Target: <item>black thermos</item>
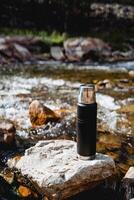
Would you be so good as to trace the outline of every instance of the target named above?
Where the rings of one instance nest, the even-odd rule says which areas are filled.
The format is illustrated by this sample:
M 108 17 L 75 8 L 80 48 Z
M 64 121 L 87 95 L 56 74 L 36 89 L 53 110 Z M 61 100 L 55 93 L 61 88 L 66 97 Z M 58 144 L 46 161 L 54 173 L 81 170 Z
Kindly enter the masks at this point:
M 86 85 L 81 85 L 80 87 L 78 99 L 77 110 L 77 152 L 80 158 L 86 160 L 95 158 L 96 150 L 96 145 L 97 119 L 97 105 L 95 97 L 95 89 L 93 84 L 84 84 Z

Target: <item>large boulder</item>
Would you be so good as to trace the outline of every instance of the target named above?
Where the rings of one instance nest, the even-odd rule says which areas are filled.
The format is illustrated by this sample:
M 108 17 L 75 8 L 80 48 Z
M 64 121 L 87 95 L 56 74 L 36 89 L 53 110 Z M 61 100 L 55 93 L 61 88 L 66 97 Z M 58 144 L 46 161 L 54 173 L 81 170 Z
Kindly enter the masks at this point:
M 65 53 L 69 61 L 79 61 L 89 59 L 103 59 L 103 57 L 106 57 L 110 55 L 111 53 L 111 47 L 106 43 L 100 39 L 96 38 L 92 38 L 90 37 L 86 38 L 80 37 L 82 38 L 71 38 L 65 41 L 64 44 Z
M 12 60 L 15 59 L 21 61 L 23 61 L 31 59 L 32 56 L 30 52 L 26 46 L 21 44 L 17 38 L 16 41 L 14 37 L 11 39 L 10 37 L 6 37 L 4 38 L 0 38 L 0 54 L 4 56 L 5 58 L 12 59 Z M 27 40 L 26 37 L 25 40 Z
M 32 181 L 41 194 L 46 195 L 50 199 L 64 199 L 68 197 L 90 188 L 111 176 L 115 173 L 115 165 L 113 159 L 108 156 L 101 154 L 96 154 L 95 160 L 90 160 L 86 161 L 84 160 L 80 160 L 77 154 L 76 149 L 76 142 L 68 140 L 47 140 L 45 141 L 40 141 L 34 146 L 30 148 L 25 151 L 25 155 L 17 162 L 12 162 L 10 159 L 8 162 L 9 167 L 14 167 L 20 171 L 22 175 L 27 177 L 31 181 Z
M 9 147 L 7 146 L 12 146 L 15 142 L 15 137 L 16 129 L 14 125 L 10 122 L 7 120 L 0 120 L 0 143 L 3 147 L 3 145 Z
M 10 37 L 5 37 L 6 43 L 7 44 L 17 44 L 26 48 L 31 52 L 34 53 L 32 52 L 37 52 L 37 53 L 49 51 L 49 45 L 42 41 L 40 38 L 32 36 L 14 36 Z
M 9 60 L 10 61 L 15 61 L 17 60 L 22 62 L 28 60 L 32 60 L 36 59 L 35 56 L 35 52 L 36 54 L 44 52 L 49 52 L 49 46 L 39 39 L 40 38 L 29 36 L 14 36 L 10 37 L 8 36 L 6 37 L 0 37 L 0 63 L 2 64 L 6 63 L 4 59 L 5 58 Z

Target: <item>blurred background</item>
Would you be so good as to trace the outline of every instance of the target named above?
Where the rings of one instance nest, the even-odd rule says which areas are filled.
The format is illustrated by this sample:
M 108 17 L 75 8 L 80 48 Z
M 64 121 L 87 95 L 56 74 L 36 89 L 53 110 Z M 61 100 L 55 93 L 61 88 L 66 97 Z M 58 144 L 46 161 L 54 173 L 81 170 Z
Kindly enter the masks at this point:
M 96 93 L 96 100 L 98 105 L 97 122 L 97 152 L 103 153 L 108 155 L 114 159 L 117 170 L 117 175 L 111 183 L 105 182 L 99 185 L 92 190 L 71 198 L 74 199 L 91 199 L 95 200 L 99 198 L 107 200 L 128 200 L 133 198 L 133 182 L 128 182 L 122 185 L 122 180 L 129 168 L 134 165 L 134 0 L 62 0 L 0 0 L 0 200 L 19 200 L 42 199 L 36 188 L 27 180 L 7 165 L 7 161 L 11 159 L 19 159 L 24 153 L 26 149 L 36 144 L 39 140 L 52 139 L 67 139 L 76 141 L 76 110 L 78 93 L 80 84 L 87 83 L 91 83 L 95 85 Z M 40 108 L 43 115 L 40 115 Z

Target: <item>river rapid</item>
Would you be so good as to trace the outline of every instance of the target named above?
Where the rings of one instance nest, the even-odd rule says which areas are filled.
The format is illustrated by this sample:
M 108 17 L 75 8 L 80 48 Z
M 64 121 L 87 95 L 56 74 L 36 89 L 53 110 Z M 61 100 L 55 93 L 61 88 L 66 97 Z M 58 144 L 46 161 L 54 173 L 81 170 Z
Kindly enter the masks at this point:
M 89 65 L 76 64 L 76 63 L 44 62 L 41 61 L 35 64 L 27 63 L 23 64 L 16 64 L 9 66 L 4 66 L 0 67 L 0 119 L 8 119 L 14 122 L 17 130 L 16 136 L 18 144 L 18 148 L 15 152 L 20 150 L 21 152 L 41 139 L 62 138 L 76 140 L 76 110 L 78 93 L 80 84 L 87 83 L 93 83 L 96 87 L 96 100 L 98 105 L 97 120 L 97 152 L 102 152 L 112 157 L 115 161 L 119 177 L 122 178 L 130 166 L 134 166 L 134 87 L 134 77 L 130 75 L 130 71 L 134 70 L 134 62 L 126 62 L 110 64 L 100 64 L 96 63 Z M 44 128 L 33 129 L 28 114 L 29 103 L 36 99 L 53 110 L 58 109 L 64 109 L 68 111 L 66 115 L 59 123 L 53 124 L 48 123 Z M 7 159 L 13 155 L 13 150 L 6 152 L 1 151 L 0 155 L 1 163 L 1 171 L 4 167 Z

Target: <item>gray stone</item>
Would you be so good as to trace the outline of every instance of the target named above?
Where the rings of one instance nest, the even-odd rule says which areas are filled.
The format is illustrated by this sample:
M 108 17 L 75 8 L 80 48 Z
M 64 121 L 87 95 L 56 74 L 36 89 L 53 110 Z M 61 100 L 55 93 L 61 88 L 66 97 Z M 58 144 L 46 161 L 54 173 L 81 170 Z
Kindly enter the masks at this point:
M 34 146 L 30 148 L 25 151 L 25 155 L 17 162 L 12 162 L 10 159 L 8 162 L 9 167 L 14 167 L 20 170 L 21 174 L 28 177 L 44 196 L 45 195 L 50 199 L 64 199 L 68 197 L 78 193 L 86 189 L 88 189 L 97 183 L 111 176 L 115 173 L 115 165 L 113 160 L 108 156 L 101 154 L 96 153 L 96 160 L 91 160 L 85 161 L 79 159 L 76 150 L 76 142 L 69 140 L 47 140 L 45 141 L 40 141 Z
M 88 37 L 86 38 L 80 37 L 82 38 L 73 38 L 67 39 L 64 43 L 64 45 L 65 53 L 69 61 L 78 61 L 88 59 L 92 59 L 95 54 L 98 58 L 100 58 L 109 56 L 110 52 L 111 54 L 111 49 L 109 45 L 103 41 L 101 39 Z
M 13 44 L 14 49 L 14 53 L 16 53 L 16 56 L 19 58 L 23 59 L 27 59 L 31 58 L 31 54 L 27 48 L 16 43 Z
M 65 60 L 65 56 L 64 55 L 61 47 L 57 46 L 54 46 L 50 48 L 50 52 L 52 57 L 56 60 L 61 60 L 59 61 Z

